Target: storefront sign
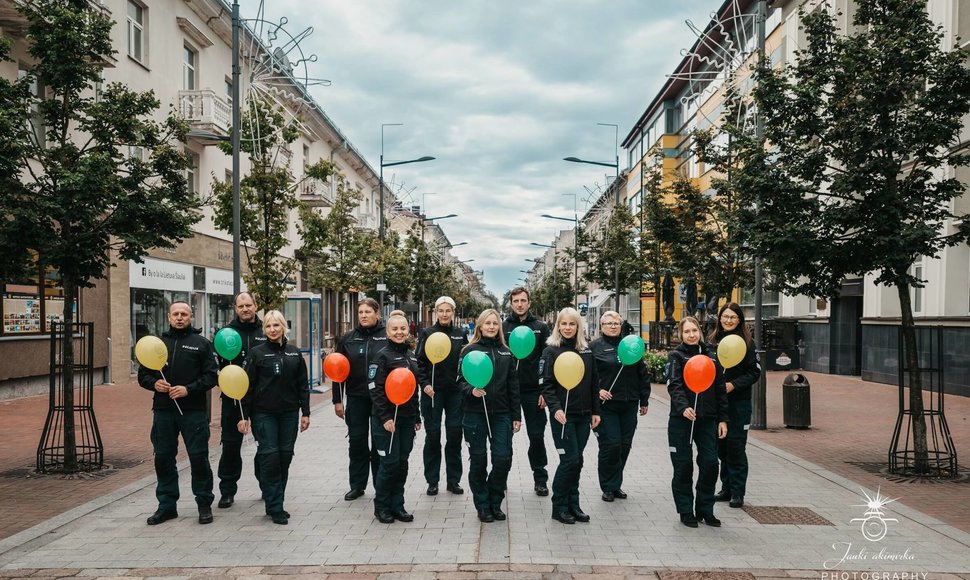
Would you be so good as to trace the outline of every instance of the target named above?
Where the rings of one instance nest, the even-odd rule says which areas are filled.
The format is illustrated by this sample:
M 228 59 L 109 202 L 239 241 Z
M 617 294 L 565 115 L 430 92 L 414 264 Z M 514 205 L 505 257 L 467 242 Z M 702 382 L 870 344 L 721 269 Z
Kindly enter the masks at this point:
M 206 282 L 205 291 L 210 294 L 214 294 L 233 295 L 233 271 L 213 268 L 206 268 Z M 241 291 L 247 290 L 247 286 L 243 280 L 240 279 Z
M 134 261 L 129 261 L 129 287 L 134 288 L 141 288 L 191 292 L 193 288 L 193 265 L 150 258 L 145 258 L 143 263 L 138 263 Z

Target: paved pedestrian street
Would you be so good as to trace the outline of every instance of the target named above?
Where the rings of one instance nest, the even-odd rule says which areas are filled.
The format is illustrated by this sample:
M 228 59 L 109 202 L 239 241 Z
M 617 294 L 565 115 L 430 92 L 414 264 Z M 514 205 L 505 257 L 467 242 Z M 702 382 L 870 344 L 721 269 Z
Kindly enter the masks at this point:
M 509 482 L 506 522 L 479 523 L 469 494 L 427 496 L 420 466 L 422 434 L 416 439 L 406 493 L 406 506 L 415 516 L 414 523 L 379 524 L 373 516 L 372 487 L 362 499 L 346 502 L 346 432 L 327 403 L 316 405 L 311 428 L 299 438 L 285 505 L 292 516 L 288 526 L 274 525 L 266 515 L 251 470 L 255 443 L 244 445 L 246 471 L 234 507 L 216 510 L 213 525 L 199 525 L 188 482 L 187 463 L 180 464 L 182 492 L 178 519 L 151 528 L 144 519 L 155 510 L 154 477 L 145 478 L 0 542 L 1 575 L 176 576 L 271 573 L 320 575 L 346 573 L 441 577 L 515 577 L 602 572 L 620 576 L 674 570 L 714 570 L 752 573 L 757 577 L 792 576 L 857 579 L 937 577 L 970 572 L 970 535 L 894 501 L 868 521 L 865 492 L 874 497 L 876 489 L 863 489 L 851 481 L 754 438 L 749 440 L 751 471 L 745 509 L 732 509 L 719 502 L 716 513 L 724 527 L 689 529 L 679 523 L 670 494 L 671 469 L 666 442 L 667 403 L 655 396 L 649 415 L 642 417 L 623 485 L 630 499 L 601 502 L 595 471 L 597 446 L 594 440 L 587 447 L 581 487 L 583 508 L 593 517 L 590 523 L 567 526 L 551 520 L 550 500 L 533 494 L 524 433 L 515 435 L 515 459 Z M 885 529 L 885 538 L 870 542 L 863 534 L 863 522 L 870 534 Z M 551 471 L 555 470 L 555 452 L 548 437 Z

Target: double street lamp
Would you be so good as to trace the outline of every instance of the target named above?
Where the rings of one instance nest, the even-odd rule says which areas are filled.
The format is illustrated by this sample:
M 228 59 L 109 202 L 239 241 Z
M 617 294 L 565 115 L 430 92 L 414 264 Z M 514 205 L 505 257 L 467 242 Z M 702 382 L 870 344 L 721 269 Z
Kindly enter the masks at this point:
M 383 245 L 385 238 L 385 195 L 384 188 L 383 171 L 385 167 L 391 167 L 434 160 L 436 157 L 428 156 L 424 156 L 419 158 L 400 161 L 384 162 L 384 129 L 388 126 L 402 126 L 404 123 L 385 123 L 381 125 L 381 146 L 379 176 L 379 187 L 380 191 L 379 206 L 379 239 Z M 380 295 L 380 308 L 383 313 L 384 301 L 384 293 L 387 289 L 382 277 L 382 279 L 378 287 Z
M 619 176 L 618 135 L 618 124 L 598 123 L 596 125 L 613 127 L 615 135 L 614 141 L 615 149 L 615 158 L 614 162 L 607 162 L 586 160 L 575 157 L 566 157 L 562 160 L 569 162 L 587 164 L 606 167 L 612 167 L 615 171 L 615 179 L 613 185 L 615 192 L 615 205 L 618 206 L 620 202 L 620 193 L 618 180 Z M 614 311 L 619 312 L 620 308 L 619 304 L 620 300 L 619 268 L 616 264 L 614 267 Z

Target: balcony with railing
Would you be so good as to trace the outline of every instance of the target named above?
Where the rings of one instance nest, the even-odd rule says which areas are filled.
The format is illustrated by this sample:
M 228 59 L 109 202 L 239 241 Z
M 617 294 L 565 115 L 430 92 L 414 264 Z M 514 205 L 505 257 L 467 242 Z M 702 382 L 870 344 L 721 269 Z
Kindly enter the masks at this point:
M 202 90 L 185 90 L 179 91 L 179 113 L 190 125 L 191 132 L 190 137 L 205 138 L 214 141 L 224 140 L 228 138 L 231 124 L 232 109 L 229 103 L 210 89 Z
M 300 200 L 304 203 L 311 207 L 332 207 L 334 202 L 333 195 L 329 183 L 313 178 L 305 178 L 300 185 Z

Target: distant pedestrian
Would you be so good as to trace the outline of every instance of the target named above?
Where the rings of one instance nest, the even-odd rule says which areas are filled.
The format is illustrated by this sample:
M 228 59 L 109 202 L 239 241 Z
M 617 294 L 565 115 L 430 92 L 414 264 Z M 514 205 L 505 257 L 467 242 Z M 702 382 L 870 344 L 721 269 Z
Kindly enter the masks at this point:
M 521 429 L 521 410 L 515 360 L 505 342 L 499 312 L 489 308 L 479 315 L 476 331 L 467 347 L 462 351 L 462 358 L 472 352 L 484 352 L 491 359 L 493 366 L 492 378 L 484 388 L 478 388 L 468 383 L 463 375 L 459 374 L 459 385 L 463 394 L 465 410 L 463 422 L 464 435 L 468 444 L 470 461 L 468 480 L 479 519 L 483 522 L 502 521 L 508 519 L 501 508 L 512 462 L 512 435 Z M 491 473 L 487 469 L 489 448 L 491 452 Z
M 598 473 L 603 502 L 611 502 L 617 499 L 627 499 L 627 494 L 622 488 L 624 469 L 631 450 L 638 423 L 638 411 L 640 416 L 647 415 L 651 386 L 645 365 L 640 361 L 628 366 L 623 365 L 618 358 L 617 350 L 621 340 L 620 315 L 614 311 L 607 311 L 600 318 L 601 336 L 590 344 L 597 369 L 601 422 L 596 431 L 598 438 Z
M 284 508 L 285 494 L 298 431 L 303 432 L 310 427 L 309 387 L 307 367 L 301 351 L 287 341 L 286 334 L 289 329 L 284 315 L 279 310 L 271 310 L 264 315 L 263 330 L 267 340 L 250 351 L 244 364 L 251 384 L 242 402 L 247 419 L 239 421 L 238 430 L 244 434 L 251 430 L 257 442 L 256 460 L 259 465 L 258 477 L 266 512 L 275 524 L 286 525 L 290 516 Z
M 200 524 L 212 523 L 213 477 L 208 453 L 209 423 L 206 411 L 206 403 L 209 391 L 217 382 L 218 368 L 212 343 L 203 337 L 200 330 L 192 327 L 192 310 L 187 302 L 174 301 L 168 311 L 169 330 L 160 337 L 167 347 L 168 359 L 162 371 L 152 370 L 140 365 L 138 372 L 138 383 L 143 388 L 154 392 L 151 438 L 153 446 L 158 508 L 147 520 L 147 525 L 156 525 L 177 517 L 177 502 L 180 497 L 176 461 L 180 434 L 190 461 L 192 489 L 197 505 Z
M 376 300 L 367 297 L 358 303 L 357 316 L 358 324 L 338 341 L 335 351 L 346 356 L 350 363 L 350 373 L 343 385 L 333 384 L 332 399 L 335 414 L 346 421 L 348 434 L 349 474 L 350 489 L 344 496 L 344 500 L 351 501 L 364 495 L 370 471 L 376 480 L 378 465 L 377 449 L 370 444 L 370 431 L 372 404 L 369 394 L 369 384 L 375 377 L 370 374 L 371 366 L 388 343 L 384 325 L 380 321 L 379 306 Z
M 425 433 L 425 440 L 423 452 L 424 474 L 427 485 L 427 495 L 436 495 L 439 489 L 442 455 L 442 421 L 444 418 L 445 436 L 444 456 L 445 462 L 446 489 L 453 494 L 465 493 L 460 484 L 463 468 L 461 453 L 462 449 L 462 395 L 458 387 L 458 363 L 462 349 L 468 342 L 468 336 L 453 324 L 455 304 L 453 299 L 443 295 L 435 301 L 435 323 L 419 332 L 415 351 L 418 364 L 417 380 L 421 390 L 420 403 Z M 429 337 L 438 332 L 444 334 L 450 343 L 450 351 L 445 359 L 433 365 L 427 355 L 425 347 Z
M 731 508 L 739 508 L 743 506 L 749 467 L 746 452 L 746 445 L 752 410 L 751 394 L 752 386 L 760 379 L 761 369 L 756 346 L 746 325 L 743 309 L 736 303 L 730 302 L 721 307 L 713 332 L 707 338 L 713 349 L 727 336 L 734 334 L 740 336 L 745 342 L 747 350 L 744 358 L 738 365 L 725 369 L 724 376 L 729 412 L 727 437 L 718 441 L 718 456 L 720 463 L 721 490 L 715 495 L 715 501 L 728 501 Z
M 597 371 L 592 352 L 586 343 L 583 320 L 576 309 L 565 308 L 559 312 L 539 366 L 544 399 L 549 409 L 550 417 L 556 421 L 551 430 L 555 447 L 558 451 L 559 462 L 552 485 L 552 518 L 564 524 L 585 523 L 590 521 L 590 516 L 583 511 L 580 504 L 579 485 L 583 463 L 583 453 L 592 429 L 600 425 L 600 401 L 598 395 Z M 578 383 L 569 391 L 561 385 L 555 371 L 555 365 L 558 358 L 566 352 L 578 353 L 583 363 L 583 374 Z
M 386 381 L 392 370 L 404 367 L 416 375 L 418 371 L 417 361 L 407 347 L 408 321 L 403 315 L 393 315 L 388 318 L 387 333 L 387 347 L 381 351 L 369 368 L 371 379 L 369 391 L 373 406 L 371 427 L 374 445 L 380 457 L 378 471 L 375 480 L 375 517 L 382 523 L 411 522 L 415 517 L 404 508 L 404 490 L 409 468 L 409 456 L 412 450 L 416 431 L 420 430 L 421 424 L 417 388 L 408 401 L 396 408 L 386 395 Z
M 716 375 L 712 385 L 697 396 L 687 388 L 684 378 L 685 365 L 692 356 L 701 355 L 714 358 L 714 351 L 701 341 L 700 323 L 692 317 L 684 317 L 680 322 L 680 331 L 683 342 L 669 354 L 670 368 L 668 387 L 670 399 L 670 415 L 668 421 L 668 441 L 673 468 L 672 491 L 676 508 L 684 525 L 696 529 L 699 520 L 715 528 L 722 524 L 714 515 L 714 491 L 717 478 L 717 440 L 727 436 L 728 404 L 722 368 L 715 361 Z M 696 486 L 696 500 L 692 489 L 693 479 L 693 443 L 697 448 L 698 476 Z
M 539 496 L 549 496 L 548 481 L 546 442 L 544 438 L 547 422 L 545 411 L 546 403 L 541 393 L 539 362 L 550 334 L 549 326 L 535 317 L 530 311 L 531 302 L 528 289 L 520 286 L 510 290 L 510 304 L 512 312 L 503 323 L 503 331 L 507 344 L 513 330 L 520 326 L 526 326 L 533 332 L 536 343 L 532 353 L 516 363 L 522 409 L 529 441 L 528 458 L 533 474 L 535 494 Z
M 239 402 L 221 393 L 221 415 L 220 419 L 221 455 L 218 467 L 219 486 L 221 496 L 218 504 L 218 508 L 228 508 L 233 505 L 242 471 L 241 447 L 243 442 L 243 434 L 239 432 L 237 425 L 241 418 Z M 262 322 L 257 315 L 258 308 L 251 293 L 244 291 L 237 295 L 234 301 L 235 318 L 225 327 L 237 331 L 242 341 L 242 349 L 237 357 L 231 361 L 218 357 L 220 369 L 230 364 L 242 366 L 248 353 L 255 347 L 266 342 L 262 327 Z M 255 469 L 258 479 L 258 464 Z

